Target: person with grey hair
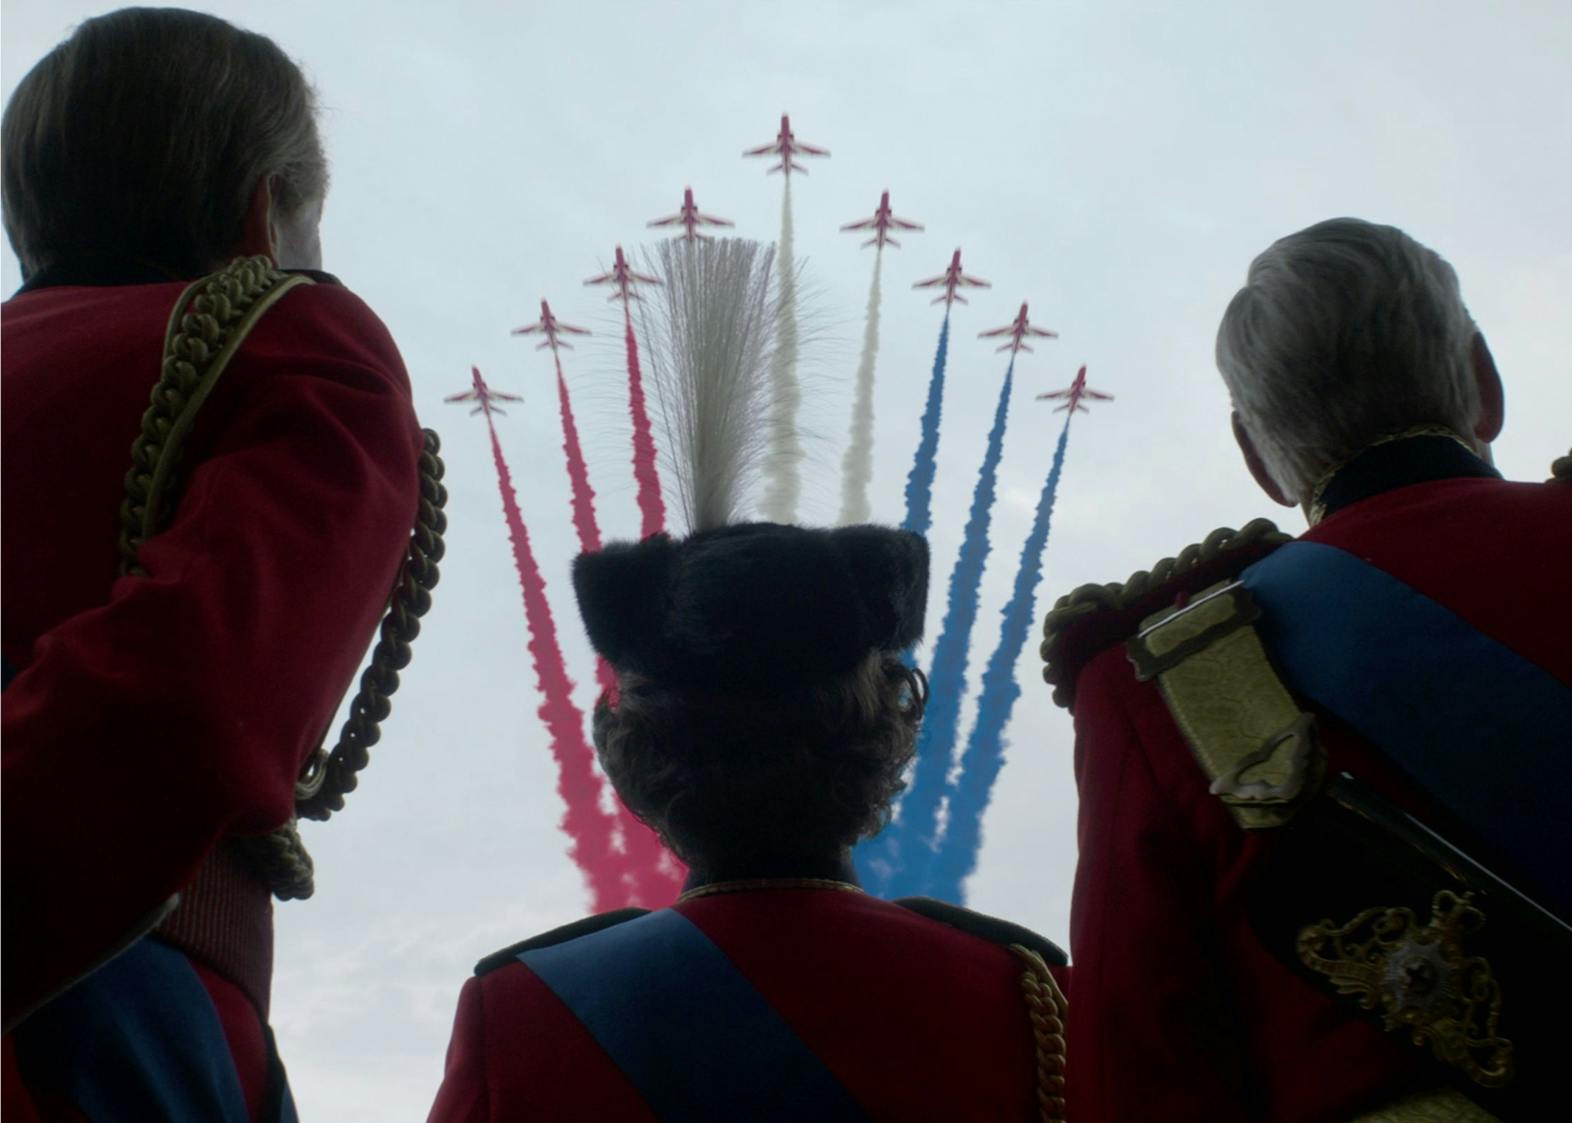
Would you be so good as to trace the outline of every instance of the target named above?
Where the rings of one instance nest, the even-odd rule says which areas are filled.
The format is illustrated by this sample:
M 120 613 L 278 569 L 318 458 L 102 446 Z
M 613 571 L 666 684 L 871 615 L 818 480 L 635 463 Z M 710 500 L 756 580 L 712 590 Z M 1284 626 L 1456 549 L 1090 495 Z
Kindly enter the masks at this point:
M 1246 286 L 1231 301 L 1218 331 L 1216 357 L 1234 407 L 1233 427 L 1252 475 L 1267 494 L 1280 504 L 1304 506 L 1311 517 L 1334 473 L 1366 448 L 1405 434 L 1449 437 L 1490 465 L 1490 446 L 1503 424 L 1503 388 L 1489 349 L 1462 302 L 1456 275 L 1446 260 L 1397 229 L 1350 219 L 1326 221 L 1275 243 L 1251 263 Z
M 1233 401 L 1232 425 L 1249 471 L 1272 500 L 1304 508 L 1310 529 L 1293 541 L 1264 520 L 1217 533 L 1120 585 L 1083 586 L 1060 600 L 1045 622 L 1045 677 L 1075 717 L 1080 853 L 1072 906 L 1074 997 L 1069 1023 L 1068 1116 L 1084 1121 L 1489 1120 L 1568 1115 L 1569 811 L 1569 459 L 1558 460 L 1547 483 L 1505 482 L 1491 462 L 1504 417 L 1504 387 L 1449 264 L 1400 230 L 1345 217 L 1281 238 L 1254 260 L 1217 333 L 1217 362 Z
M 295 1114 L 267 1026 L 272 963 L 272 899 L 310 895 L 310 863 L 293 828 L 296 811 L 325 818 L 320 743 L 412 549 L 411 524 L 442 498 L 422 492 L 435 453 L 416 423 L 405 367 L 384 325 L 321 267 L 318 230 L 328 178 L 311 85 L 275 42 L 211 16 L 175 9 L 128 8 L 86 21 L 21 79 L 2 120 L 4 225 L 23 268 L 24 286 L 3 307 L 3 726 L 5 1118 L 279 1121 Z

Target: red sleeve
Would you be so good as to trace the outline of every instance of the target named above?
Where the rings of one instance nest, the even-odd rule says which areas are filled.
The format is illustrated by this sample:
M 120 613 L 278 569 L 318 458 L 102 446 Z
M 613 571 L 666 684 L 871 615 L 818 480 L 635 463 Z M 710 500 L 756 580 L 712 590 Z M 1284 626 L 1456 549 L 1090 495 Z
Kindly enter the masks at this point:
M 477 1123 L 491 1118 L 485 1068 L 484 1023 L 481 980 L 472 977 L 463 985 L 447 1054 L 443 1081 L 428 1118 L 428 1123 Z
M 3 693 L 3 788 L 7 1014 L 86 969 L 157 904 L 181 888 L 222 835 L 266 833 L 289 819 L 297 771 L 326 729 L 375 627 L 407 539 L 417 503 L 420 437 L 401 360 L 381 324 L 351 293 L 325 287 L 296 290 L 265 316 L 199 416 L 186 459 L 192 470 L 170 529 L 145 543 L 140 556 L 149 576 L 118 579 L 105 603 L 71 617 L 36 640 L 32 661 Z
M 1214 811 L 1194 804 L 1209 798 L 1187 753 L 1180 758 L 1199 779 L 1157 771 L 1142 742 L 1174 733 L 1158 693 L 1135 682 L 1121 648 L 1094 659 L 1079 679 L 1076 708 L 1076 768 L 1080 800 L 1078 831 L 1079 860 L 1072 904 L 1071 937 L 1074 974 L 1068 1031 L 1067 1116 L 1082 1123 L 1137 1120 L 1152 1123 L 1206 1119 L 1213 1123 L 1245 1119 L 1242 1050 L 1226 995 L 1230 989 L 1209 914 L 1216 890 L 1216 863 L 1231 840 L 1221 832 L 1213 839 L 1198 838 L 1194 821 Z

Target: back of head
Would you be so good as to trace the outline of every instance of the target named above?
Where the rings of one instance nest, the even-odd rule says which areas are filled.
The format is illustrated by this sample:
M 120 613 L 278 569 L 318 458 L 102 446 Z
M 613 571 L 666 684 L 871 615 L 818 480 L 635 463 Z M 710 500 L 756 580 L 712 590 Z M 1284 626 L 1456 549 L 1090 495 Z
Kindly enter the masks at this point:
M 882 826 L 913 750 L 927 687 L 898 657 L 921 637 L 928 582 L 928 544 L 916 534 L 871 525 L 830 529 L 741 521 L 771 415 L 771 254 L 748 242 L 665 243 L 654 260 L 662 285 L 648 357 L 661 429 L 669 436 L 676 490 L 691 533 L 679 540 L 660 534 L 580 555 L 572 570 L 576 596 L 591 644 L 619 673 L 618 698 L 604 698 L 595 715 L 595 744 L 608 775 L 628 807 L 658 831 L 697 873 L 794 877 L 833 867 L 849 846 Z
M 1251 263 L 1246 285 L 1232 299 L 1217 334 L 1216 359 L 1236 409 L 1266 468 L 1289 499 L 1304 499 L 1323 475 L 1378 439 L 1423 426 L 1447 429 L 1467 440 L 1481 408 L 1470 354 L 1476 330 L 1460 296 L 1457 277 L 1446 261 L 1396 228 L 1343 217 L 1326 221 L 1277 241 Z
M 25 75 L 6 109 L 1 129 L 5 226 L 26 275 L 46 268 L 133 264 L 179 277 L 196 276 L 221 264 L 238 243 L 251 198 L 262 181 L 274 176 L 274 213 L 289 216 L 324 197 L 328 171 L 316 127 L 314 94 L 297 66 L 270 40 L 208 15 L 176 9 L 129 8 L 88 20 Z
M 595 739 L 601 762 L 625 803 L 695 868 L 777 868 L 798 859 L 826 860 L 882 827 L 913 752 L 925 687 L 897 656 L 920 637 L 927 589 L 927 546 L 918 535 L 871 526 L 819 530 L 765 523 L 726 526 L 675 541 L 661 535 L 579 556 L 573 569 L 576 594 L 592 645 L 620 672 L 620 693 L 614 705 L 604 700 L 595 716 Z

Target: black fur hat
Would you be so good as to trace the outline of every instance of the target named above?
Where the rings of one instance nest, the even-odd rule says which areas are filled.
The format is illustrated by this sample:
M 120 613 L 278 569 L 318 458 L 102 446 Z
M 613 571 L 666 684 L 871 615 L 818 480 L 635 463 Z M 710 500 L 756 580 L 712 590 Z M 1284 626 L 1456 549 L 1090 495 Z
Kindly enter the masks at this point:
M 921 638 L 928 586 L 927 541 L 910 532 L 874 526 L 856 526 L 827 530 L 755 522 L 700 532 L 678 542 L 661 533 L 636 544 L 618 543 L 575 559 L 573 581 L 581 615 L 593 647 L 617 669 L 636 672 L 673 685 L 732 690 L 776 690 L 806 685 L 849 671 L 871 651 L 901 652 Z

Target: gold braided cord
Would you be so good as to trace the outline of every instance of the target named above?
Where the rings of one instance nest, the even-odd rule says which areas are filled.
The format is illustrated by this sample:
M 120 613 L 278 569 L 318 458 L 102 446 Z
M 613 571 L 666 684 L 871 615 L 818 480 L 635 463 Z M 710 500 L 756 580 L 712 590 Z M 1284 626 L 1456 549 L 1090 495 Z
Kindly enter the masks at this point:
M 235 839 L 235 844 L 253 873 L 281 901 L 307 899 L 314 894 L 314 863 L 298 831 L 298 818 L 292 817 L 288 822 L 266 835 Z
M 1045 663 L 1043 677 L 1053 688 L 1053 701 L 1063 707 L 1069 706 L 1075 683 L 1069 680 L 1061 649 L 1065 635 L 1071 625 L 1095 613 L 1128 609 L 1154 590 L 1226 553 L 1266 544 L 1278 544 L 1292 540 L 1268 519 L 1255 519 L 1239 529 L 1221 528 L 1215 530 L 1200 543 L 1188 546 L 1176 556 L 1162 559 L 1148 571 L 1137 571 L 1123 584 L 1089 584 L 1078 587 L 1060 598 L 1046 617 L 1040 653 Z
M 424 444 L 419 463 L 420 495 L 416 519 L 402 564 L 379 629 L 379 638 L 337 741 L 330 753 L 319 747 L 308 761 L 296 785 L 297 814 L 308 819 L 325 820 L 344 806 L 344 796 L 358 785 L 357 773 L 369 763 L 369 748 L 380 740 L 380 723 L 391 714 L 391 697 L 399 685 L 399 672 L 409 665 L 412 655 L 411 645 L 420 632 L 420 619 L 431 607 L 431 591 L 439 579 L 438 563 L 444 555 L 446 489 L 442 482 L 444 470 L 437 433 L 424 429 Z
M 269 835 L 239 840 L 254 869 L 280 900 L 307 899 L 314 893 L 314 865 L 297 830 L 299 817 L 322 821 L 343 808 L 345 795 L 358 785 L 357 773 L 369 763 L 369 750 L 381 737 L 380 723 L 391 714 L 391 697 L 399 685 L 399 673 L 412 660 L 411 644 L 420 631 L 419 619 L 429 610 L 444 546 L 446 489 L 441 482 L 444 470 L 437 433 L 424 429 L 424 447 L 420 460 L 420 504 L 404 560 L 379 631 L 379 638 L 337 742 L 330 754 L 319 747 L 308 761 L 296 785 L 296 817 Z
M 196 413 L 257 319 L 292 287 L 314 283 L 307 277 L 281 274 L 266 256 L 237 259 L 224 270 L 190 284 L 178 298 L 168 324 L 161 372 L 141 421 L 141 431 L 131 447 L 132 466 L 126 475 L 119 542 L 121 573 L 144 575 L 136 557 L 141 543 L 164 528 L 179 488 L 178 475 L 184 442 Z
M 267 257 L 234 260 L 226 268 L 187 287 L 176 302 L 167 327 L 162 371 L 131 452 L 132 466 L 126 477 L 119 542 L 122 574 L 146 575 L 136 556 L 142 543 L 165 529 L 179 496 L 181 453 L 196 415 L 225 367 L 263 313 L 288 290 L 311 280 L 278 272 Z M 391 713 L 391 696 L 399 685 L 398 672 L 408 665 L 420 618 L 429 610 L 444 548 L 446 490 L 438 434 L 426 429 L 418 467 L 420 499 L 411 536 L 379 632 L 380 637 L 333 752 L 316 749 L 296 784 L 297 814 L 320 820 L 342 808 L 345 794 L 356 787 L 358 772 L 369 762 L 369 748 L 380 739 L 379 723 Z M 258 875 L 281 900 L 308 898 L 314 892 L 313 865 L 293 819 L 268 835 L 237 840 Z
M 1036 1095 L 1041 1123 L 1065 1123 L 1066 1019 L 1068 1015 L 1068 1003 L 1047 965 L 1039 953 L 1020 944 L 1012 944 L 1009 949 L 1026 965 L 1020 981 L 1033 1031 L 1036 1063 Z

